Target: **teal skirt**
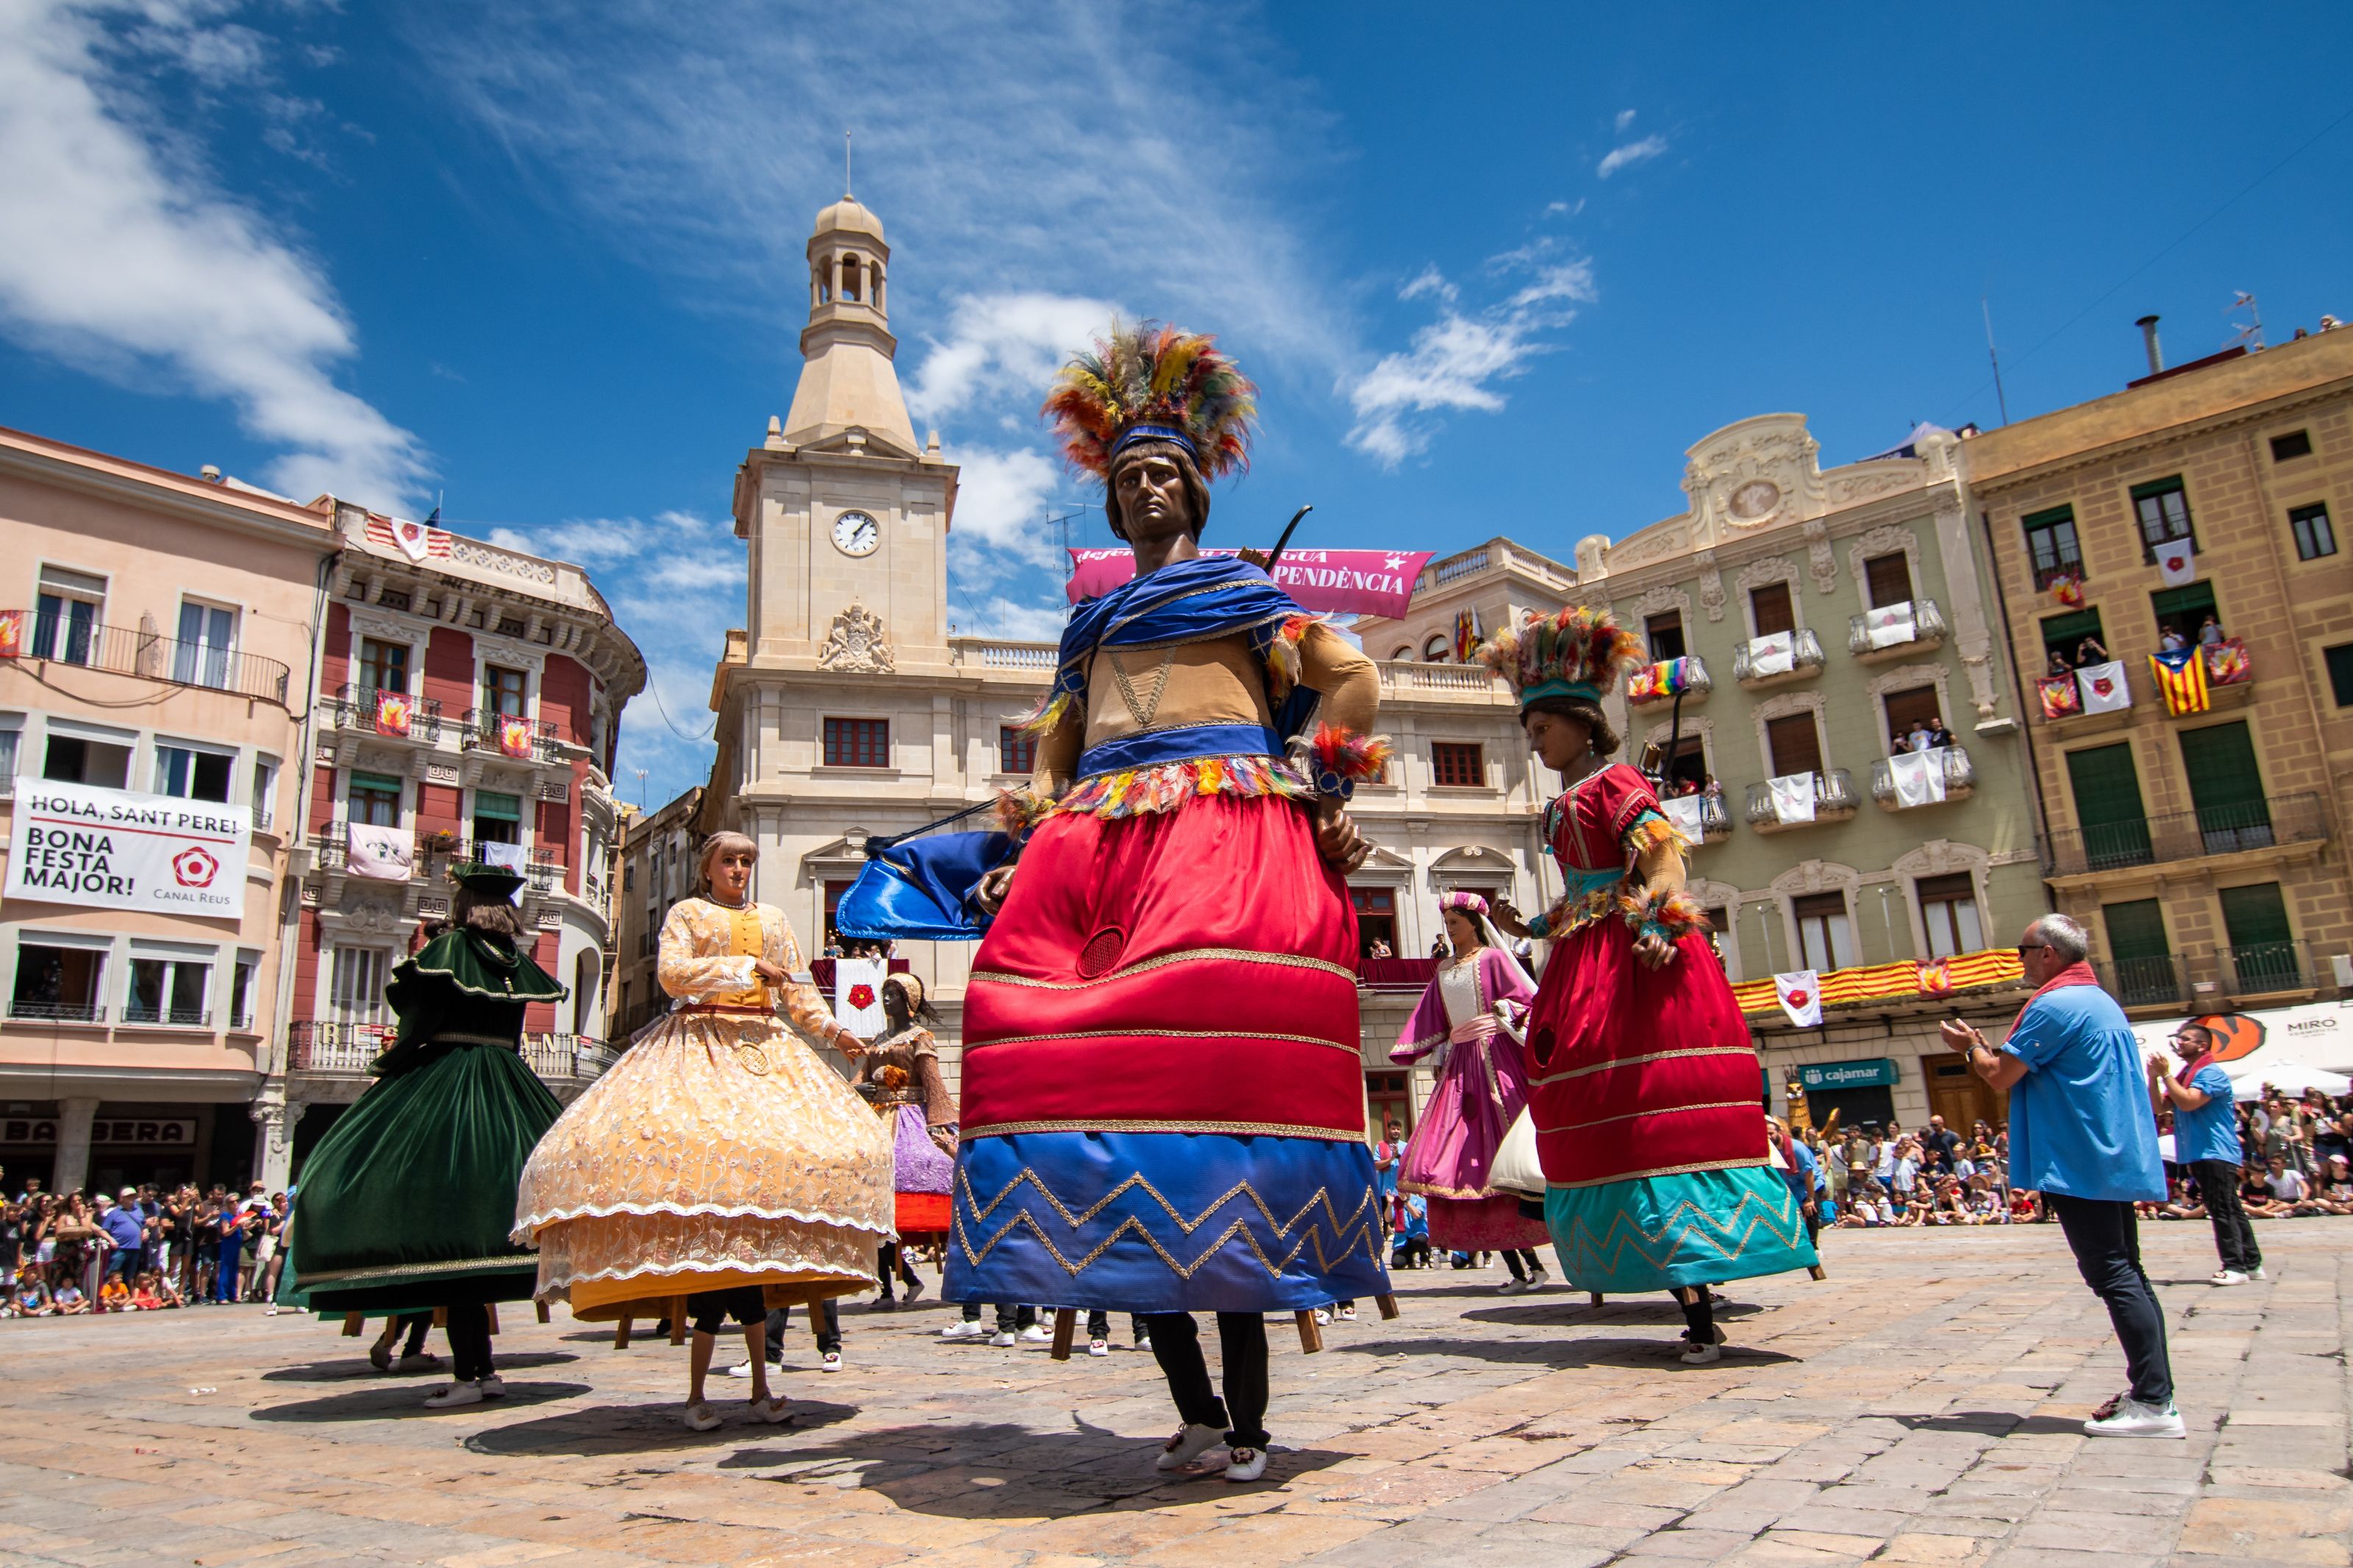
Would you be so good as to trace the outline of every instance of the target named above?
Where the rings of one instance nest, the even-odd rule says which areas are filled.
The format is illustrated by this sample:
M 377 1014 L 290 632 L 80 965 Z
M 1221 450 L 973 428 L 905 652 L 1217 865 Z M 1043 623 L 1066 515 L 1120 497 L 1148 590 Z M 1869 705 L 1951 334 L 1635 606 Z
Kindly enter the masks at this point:
M 1545 1199 L 1546 1219 L 1567 1284 L 1588 1291 L 1621 1294 L 1716 1283 L 1815 1267 L 1820 1258 L 1809 1237 L 1798 1201 L 1781 1174 L 1767 1165 L 1635 1179 L 1573 1188 L 1549 1187 Z
M 513 1048 L 476 1042 L 454 1042 L 412 1068 L 380 1080 L 332 1127 L 304 1163 L 295 1202 L 290 1268 L 305 1307 L 326 1314 L 411 1310 L 454 1303 L 529 1300 L 536 1282 L 537 1255 L 509 1240 L 522 1167 L 562 1108 Z

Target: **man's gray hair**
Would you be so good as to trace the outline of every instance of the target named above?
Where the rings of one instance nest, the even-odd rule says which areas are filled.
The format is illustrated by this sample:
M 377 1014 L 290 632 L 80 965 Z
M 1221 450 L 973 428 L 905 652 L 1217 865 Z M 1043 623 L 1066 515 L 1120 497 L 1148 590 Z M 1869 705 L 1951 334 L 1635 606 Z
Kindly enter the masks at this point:
M 2062 953 L 2070 963 L 2084 961 L 2088 953 L 2087 933 L 2082 924 L 2071 917 L 2052 912 L 2039 918 L 2029 929 L 2029 937 L 2042 942 Z

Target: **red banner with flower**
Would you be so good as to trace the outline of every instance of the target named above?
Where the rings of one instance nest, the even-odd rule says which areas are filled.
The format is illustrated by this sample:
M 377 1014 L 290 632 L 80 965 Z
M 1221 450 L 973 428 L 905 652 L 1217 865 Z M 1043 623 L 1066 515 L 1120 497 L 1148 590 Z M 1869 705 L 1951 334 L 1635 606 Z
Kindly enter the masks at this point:
M 532 733 L 529 721 L 521 718 L 504 717 L 498 721 L 499 749 L 505 755 L 515 758 L 528 758 L 532 753 Z
M 23 655 L 24 610 L 9 610 L 0 613 L 0 658 L 16 658 Z
M 2036 683 L 2043 715 L 2047 721 L 2076 716 L 2083 712 L 2082 696 L 2075 674 L 2041 678 Z
M 409 736 L 412 727 L 412 711 L 410 700 L 405 693 L 379 692 L 372 726 L 379 735 L 396 738 Z

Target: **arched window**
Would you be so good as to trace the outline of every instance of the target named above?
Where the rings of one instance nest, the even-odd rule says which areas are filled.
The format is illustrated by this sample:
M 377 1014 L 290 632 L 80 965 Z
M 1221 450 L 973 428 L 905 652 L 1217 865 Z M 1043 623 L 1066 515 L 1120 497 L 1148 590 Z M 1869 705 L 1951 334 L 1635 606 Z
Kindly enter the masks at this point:
M 845 302 L 859 300 L 860 291 L 860 264 L 857 257 L 844 257 L 841 267 L 840 282 L 840 296 Z
M 1389 657 L 1392 661 L 1409 661 L 1414 658 L 1414 649 L 1410 644 L 1398 647 Z
M 1443 632 L 1432 635 L 1423 646 L 1422 658 L 1425 662 L 1437 663 L 1445 663 L 1451 646 L 1451 638 Z
M 821 305 L 832 302 L 831 268 L 829 265 L 820 265 L 814 275 L 815 304 Z

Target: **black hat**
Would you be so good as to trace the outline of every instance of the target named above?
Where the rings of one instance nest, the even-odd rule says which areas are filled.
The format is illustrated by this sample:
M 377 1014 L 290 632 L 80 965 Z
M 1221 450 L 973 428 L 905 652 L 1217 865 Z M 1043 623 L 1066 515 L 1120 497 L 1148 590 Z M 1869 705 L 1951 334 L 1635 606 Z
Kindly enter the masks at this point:
M 451 879 L 469 891 L 479 896 L 512 902 L 516 892 L 524 884 L 525 877 L 511 868 L 480 861 L 458 862 L 450 870 Z

